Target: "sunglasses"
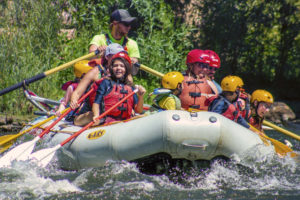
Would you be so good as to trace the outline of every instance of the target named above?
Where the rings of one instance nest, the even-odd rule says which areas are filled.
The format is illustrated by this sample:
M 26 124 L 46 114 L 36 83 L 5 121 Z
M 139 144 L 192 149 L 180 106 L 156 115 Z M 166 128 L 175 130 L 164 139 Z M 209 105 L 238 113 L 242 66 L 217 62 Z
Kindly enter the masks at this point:
M 196 66 L 200 66 L 198 67 L 209 69 L 209 65 L 205 63 L 202 63 L 198 62 L 197 61 Z
M 267 109 L 271 109 L 272 105 L 273 104 L 264 103 L 266 102 L 263 102 L 259 103 Z
M 217 68 L 213 67 L 208 66 L 210 67 L 207 68 L 211 71 L 216 71 Z
M 127 22 L 120 22 L 121 24 L 127 27 L 131 26 L 131 23 Z

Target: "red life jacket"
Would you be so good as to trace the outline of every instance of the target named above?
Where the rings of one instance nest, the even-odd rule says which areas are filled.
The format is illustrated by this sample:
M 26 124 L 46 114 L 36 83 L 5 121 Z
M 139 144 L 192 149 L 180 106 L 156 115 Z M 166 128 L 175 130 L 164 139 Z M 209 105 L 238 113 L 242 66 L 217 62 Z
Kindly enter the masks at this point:
M 103 112 L 109 109 L 110 108 L 121 100 L 133 91 L 132 87 L 128 85 L 121 84 L 117 84 L 113 82 L 113 86 L 112 90 L 108 94 L 104 96 L 103 100 L 103 104 L 104 110 L 101 111 Z M 116 108 L 109 113 L 108 116 L 113 118 L 117 120 L 123 120 L 131 118 L 134 104 L 134 97 L 132 96 Z
M 224 102 L 228 105 L 227 109 L 226 111 L 222 113 L 222 115 L 229 119 L 233 120 L 233 121 L 237 122 L 238 117 L 241 115 L 241 112 L 238 106 L 238 102 L 237 101 L 233 103 L 229 102 L 227 99 L 220 95 L 218 97 L 210 98 L 210 102 L 217 101 L 213 106 L 215 107 L 220 103 L 223 101 Z M 214 110 L 212 107 L 210 110 Z
M 69 86 L 72 86 L 73 90 L 74 91 L 77 87 L 78 85 L 79 84 L 73 81 L 67 81 L 69 82 L 64 83 L 61 88 L 61 89 L 66 91 Z
M 222 115 L 236 122 L 237 122 L 238 117 L 241 115 L 240 111 L 237 105 L 237 102 L 236 102 L 232 104 L 229 104 L 228 108 Z
M 102 63 L 102 59 L 100 58 L 98 59 L 93 59 L 88 62 L 88 65 L 92 67 L 94 67 L 98 65 L 101 65 Z
M 249 121 L 249 120 L 251 116 L 250 102 L 247 94 L 243 93 L 240 93 L 240 95 L 237 101 L 238 101 L 238 105 L 241 112 L 242 117 L 248 121 Z
M 190 76 L 185 75 L 184 78 L 183 85 L 183 89 L 181 94 L 179 97 L 181 101 L 181 104 L 182 108 L 186 109 L 193 108 L 201 110 L 207 110 L 209 106 L 205 105 L 205 101 L 210 97 L 212 96 L 216 96 L 207 82 L 205 78 L 199 79 L 194 78 Z
M 263 118 L 258 117 L 260 116 L 255 115 L 253 116 L 251 116 L 249 120 L 249 123 L 258 130 L 262 132 L 263 132 L 262 124 L 263 122 Z

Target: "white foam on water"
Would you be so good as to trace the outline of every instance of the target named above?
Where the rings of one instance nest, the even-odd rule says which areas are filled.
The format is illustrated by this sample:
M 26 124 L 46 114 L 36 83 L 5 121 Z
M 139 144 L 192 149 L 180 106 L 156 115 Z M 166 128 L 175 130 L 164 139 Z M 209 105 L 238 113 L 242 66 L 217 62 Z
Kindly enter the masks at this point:
M 69 181 L 65 179 L 61 180 L 53 180 L 40 174 L 40 168 L 27 162 L 13 162 L 11 168 L 2 168 L 0 172 L 5 174 L 6 178 L 10 181 L 0 182 L 0 189 L 1 197 L 16 199 L 18 198 L 22 199 L 29 196 L 39 197 L 43 197 L 51 195 L 72 192 L 80 192 L 81 190 L 73 184 L 69 182 Z
M 130 163 L 126 161 L 113 161 L 109 160 L 111 161 L 107 161 L 106 165 L 108 164 L 112 166 L 111 173 L 116 174 L 121 174 L 125 172 L 123 171 L 132 171 L 138 173 L 139 173 L 139 170 L 137 169 L 135 164 L 134 163 Z
M 88 169 L 84 171 L 77 177 L 76 178 L 73 182 L 73 184 L 78 185 L 84 185 L 88 180 L 88 176 L 90 176 L 90 172 L 91 173 L 93 169 L 91 168 L 89 169 Z
M 142 190 L 146 191 L 151 192 L 155 190 L 154 184 L 147 181 L 140 181 L 126 182 L 122 182 L 118 181 L 114 183 L 113 189 L 115 190 L 119 190 L 123 188 L 127 190 Z

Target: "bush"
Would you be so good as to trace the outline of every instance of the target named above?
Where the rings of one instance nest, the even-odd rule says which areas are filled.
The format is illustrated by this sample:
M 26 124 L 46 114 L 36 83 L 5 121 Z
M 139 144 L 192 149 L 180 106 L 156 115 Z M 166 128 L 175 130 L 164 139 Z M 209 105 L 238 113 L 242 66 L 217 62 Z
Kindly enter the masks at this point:
M 138 17 L 138 23 L 129 36 L 138 42 L 141 55 L 140 63 L 163 73 L 175 70 L 183 70 L 185 67 L 185 57 L 187 53 L 193 46 L 190 40 L 186 39 L 191 29 L 183 24 L 180 24 L 174 21 L 175 15 L 169 5 L 160 0 L 105 1 L 99 0 L 94 1 L 88 0 L 55 1 L 47 0 L 42 1 L 24 0 L 19 0 L 18 3 L 1 3 L 1 8 L 4 12 L 0 16 L 2 27 L 1 26 L 0 41 L 1 46 L 0 53 L 0 84 L 2 89 L 10 86 L 16 83 L 84 55 L 88 53 L 88 45 L 93 36 L 108 31 L 110 13 L 117 8 L 127 8 L 132 15 Z M 37 82 L 30 84 L 30 88 L 39 95 L 45 97 L 57 100 L 62 97 L 64 93 L 60 89 L 61 84 L 68 80 L 72 80 L 74 76 L 71 69 L 67 69 Z M 29 113 L 32 109 L 32 105 L 25 100 L 20 89 L 0 97 L 2 102 L 1 107 L 1 111 L 19 114 Z M 161 86 L 158 78 L 140 72 L 140 76 L 135 77 L 135 82 L 145 86 L 148 92 L 152 92 L 153 88 Z M 75 38 L 68 40 L 65 35 L 59 35 L 61 28 L 76 28 Z M 72 16 L 72 24 L 63 25 L 60 17 L 63 10 L 71 12 Z

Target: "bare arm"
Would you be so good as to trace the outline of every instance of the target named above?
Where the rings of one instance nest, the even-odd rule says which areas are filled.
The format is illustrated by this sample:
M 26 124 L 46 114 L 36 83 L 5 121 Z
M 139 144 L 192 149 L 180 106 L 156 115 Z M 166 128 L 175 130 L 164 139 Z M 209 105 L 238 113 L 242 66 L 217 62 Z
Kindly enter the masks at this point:
M 73 92 L 73 87 L 71 86 L 70 85 L 67 89 L 67 90 L 63 99 L 61 102 L 61 103 L 57 111 L 56 110 L 56 115 L 59 116 L 60 116 L 62 111 L 66 108 L 66 106 L 68 103 Z
M 137 89 L 138 87 L 138 93 L 137 91 L 138 98 L 138 102 L 135 108 L 135 112 L 140 113 L 144 112 L 143 111 L 143 106 L 144 100 L 143 98 L 146 92 L 145 88 L 139 85 L 140 86 L 136 86 Z
M 98 56 L 99 55 L 100 58 L 102 54 L 103 55 L 105 51 L 107 46 L 106 45 L 100 46 L 98 46 L 94 44 L 93 44 L 91 45 L 90 45 L 89 49 L 89 53 L 96 51 L 98 48 L 99 52 Z M 99 57 L 97 56 L 96 56 L 91 59 L 93 59 Z
M 93 120 L 97 125 L 100 121 L 101 120 L 95 118 L 99 117 L 99 108 L 100 108 L 99 104 L 95 103 L 94 102 L 92 106 L 93 116 Z
M 100 73 L 97 67 L 95 67 L 88 72 L 87 73 L 80 82 L 77 87 L 73 93 L 71 97 L 70 103 L 70 107 L 73 109 L 77 108 L 79 106 L 77 102 L 78 102 L 78 100 L 83 94 L 91 82 L 99 80 L 98 79 L 99 73 Z

